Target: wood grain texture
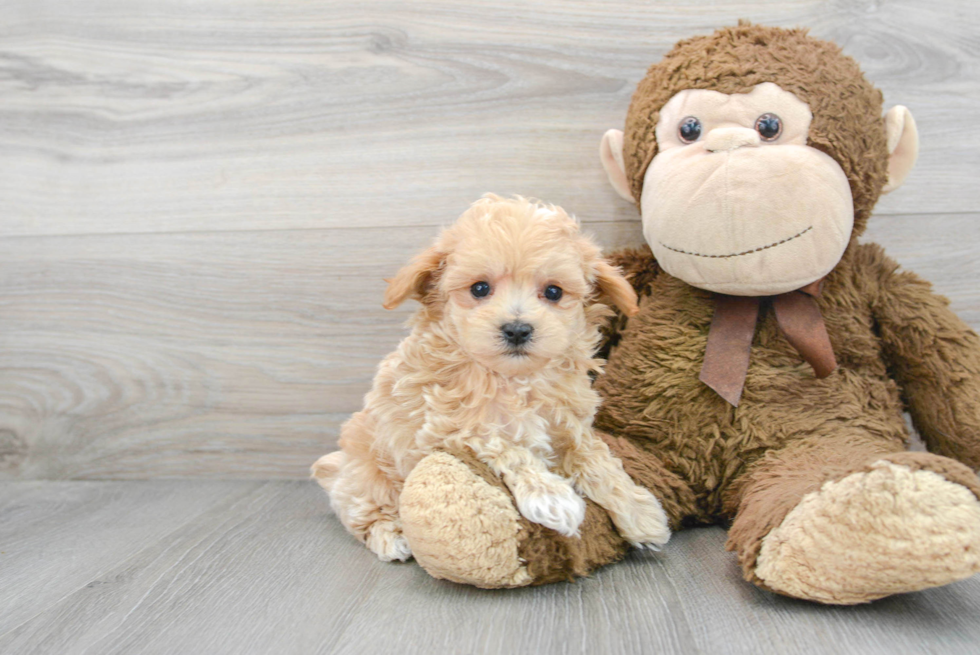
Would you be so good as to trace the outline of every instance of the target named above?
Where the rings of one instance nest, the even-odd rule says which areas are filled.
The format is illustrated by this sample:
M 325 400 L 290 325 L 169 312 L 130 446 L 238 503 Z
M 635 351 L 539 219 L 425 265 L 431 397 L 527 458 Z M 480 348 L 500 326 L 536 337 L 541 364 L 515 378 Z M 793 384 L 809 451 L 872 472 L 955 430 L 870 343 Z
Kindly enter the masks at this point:
M 0 478 L 140 479 L 158 477 L 305 478 L 311 462 L 334 446 L 340 424 L 359 407 L 378 361 L 407 333 L 403 324 L 413 308 L 411 303 L 393 313 L 380 308 L 384 279 L 433 238 L 433 228 L 414 227 L 210 233 L 0 238 L 0 261 L 11 274 L 0 282 Z M 879 217 L 871 222 L 870 234 L 901 261 L 935 283 L 938 291 L 953 298 L 953 308 L 975 327 L 980 325 L 980 251 L 980 214 Z M 643 243 L 638 222 L 585 224 L 609 247 Z
M 4 4 L 0 68 L 0 185 L 3 233 L 19 235 L 305 228 L 439 224 L 486 190 L 543 197 L 596 220 L 631 220 L 633 209 L 616 200 L 596 162 L 598 141 L 604 129 L 621 126 L 633 88 L 647 67 L 679 39 L 748 18 L 766 24 L 810 26 L 816 36 L 835 40 L 857 59 L 891 104 L 907 104 L 918 119 L 923 145 L 920 165 L 902 193 L 881 201 L 880 214 L 975 211 L 975 194 L 966 193 L 980 168 L 980 6 L 973 0 L 941 2 L 850 0 L 638 2 L 300 2 L 209 0 L 188 4 L 163 0 L 99 0 L 91 2 L 20 0 Z
M 416 564 L 382 564 L 327 514 L 324 494 L 312 483 L 98 482 L 105 504 L 90 501 L 76 506 L 73 532 L 22 514 L 8 515 L 0 551 L 13 531 L 21 544 L 49 544 L 43 570 L 19 559 L 6 570 L 30 570 L 3 591 L 22 596 L 45 580 L 59 579 L 60 596 L 45 598 L 35 610 L 4 621 L 0 630 L 0 653 L 80 653 L 319 653 L 323 654 L 398 653 L 832 653 L 890 654 L 898 652 L 973 653 L 980 638 L 980 578 L 853 608 L 825 607 L 768 594 L 741 580 L 732 555 L 723 550 L 725 535 L 719 527 L 681 531 L 663 554 L 634 554 L 585 580 L 530 589 L 486 591 L 431 579 Z M 110 532 L 119 497 L 133 495 L 148 516 L 169 512 L 173 494 L 187 495 L 196 492 L 207 509 L 176 529 L 133 542 L 122 531 Z M 39 508 L 62 503 L 67 490 L 81 488 L 91 495 L 94 483 L 35 483 L 33 504 Z M 97 534 L 117 553 L 113 562 L 90 549 L 72 549 L 77 534 Z M 0 493 L 21 483 L 3 483 Z
M 91 236 L 0 240 L 0 259 L 19 272 L 0 289 L 3 329 L 0 333 L 0 428 L 3 474 L 8 477 L 94 478 L 197 477 L 305 477 L 309 462 L 333 445 L 340 422 L 359 407 L 378 360 L 406 333 L 402 325 L 411 308 L 388 313 L 378 305 L 386 275 L 432 238 L 430 228 L 373 229 L 213 234 Z M 975 324 L 980 323 L 980 298 L 973 282 L 980 274 L 980 263 L 967 237 L 954 249 L 942 250 L 944 230 L 980 236 L 980 221 L 971 216 L 884 217 L 871 226 L 894 241 L 901 259 L 929 278 L 951 280 L 939 290 L 956 298 L 955 308 Z M 641 242 L 637 223 L 586 225 L 610 245 Z
M 975 2 L 765 0 L 668 2 L 339 2 L 207 0 L 190 4 L 167 0 L 15 0 L 0 7 L 0 479 L 185 477 L 302 478 L 313 458 L 332 447 L 341 421 L 358 408 L 377 361 L 396 345 L 410 308 L 386 313 L 378 306 L 385 278 L 485 190 L 538 196 L 575 212 L 608 248 L 642 241 L 634 209 L 613 194 L 597 161 L 597 142 L 605 128 L 622 124 L 632 90 L 647 68 L 677 40 L 746 18 L 767 24 L 811 26 L 813 34 L 839 42 L 885 93 L 887 103 L 905 103 L 915 112 L 922 138 L 922 155 L 906 186 L 881 201 L 870 233 L 901 260 L 933 281 L 972 325 L 980 325 L 977 177 L 980 167 L 980 6 Z
M 243 483 L 235 486 L 214 482 L 200 482 L 191 487 L 179 484 L 150 482 L 133 486 L 99 482 L 24 482 L 3 484 L 0 488 L 0 602 L 0 635 L 29 620 L 44 609 L 86 585 L 96 586 L 95 578 L 135 552 L 164 540 L 210 508 L 227 504 L 228 498 L 258 487 L 261 483 Z M 0 648 L 1 652 L 17 652 Z
M 432 228 L 367 228 L 356 230 L 331 230 L 94 236 L 0 239 L 0 259 L 12 274 L 0 282 L 0 370 L 0 475 L 25 478 L 270 477 L 306 478 L 310 463 L 335 444 L 339 424 L 358 408 L 379 360 L 407 333 L 403 325 L 413 308 L 390 312 L 380 308 L 384 280 L 435 236 Z M 635 224 L 597 224 L 608 242 L 635 238 Z

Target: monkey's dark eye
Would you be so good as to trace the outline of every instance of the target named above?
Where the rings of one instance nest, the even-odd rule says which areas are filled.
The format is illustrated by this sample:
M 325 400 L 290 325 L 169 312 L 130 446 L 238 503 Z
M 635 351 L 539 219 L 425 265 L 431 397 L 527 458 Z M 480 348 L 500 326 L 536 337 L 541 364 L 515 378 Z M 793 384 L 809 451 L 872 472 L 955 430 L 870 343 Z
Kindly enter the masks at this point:
M 680 123 L 678 128 L 680 140 L 689 143 L 696 141 L 700 137 L 702 128 L 700 121 L 692 115 L 683 119 Z
M 481 298 L 487 296 L 490 292 L 491 288 L 488 282 L 484 281 L 480 281 L 473 284 L 470 289 L 472 296 L 476 298 Z
M 782 128 L 782 124 L 781 119 L 776 115 L 771 113 L 767 113 L 762 115 L 757 119 L 755 127 L 764 141 L 770 141 L 774 140 L 781 134 Z
M 550 285 L 545 288 L 544 293 L 544 297 L 550 301 L 556 302 L 562 298 L 563 294 L 563 290 L 559 287 L 555 285 Z

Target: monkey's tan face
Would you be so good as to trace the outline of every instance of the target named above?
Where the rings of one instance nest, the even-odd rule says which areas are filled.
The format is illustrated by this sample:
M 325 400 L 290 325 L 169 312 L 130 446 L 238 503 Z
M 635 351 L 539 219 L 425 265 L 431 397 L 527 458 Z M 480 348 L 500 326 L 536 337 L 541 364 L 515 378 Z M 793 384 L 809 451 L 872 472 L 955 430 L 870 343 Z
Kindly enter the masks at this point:
M 659 150 L 645 174 L 641 201 L 644 234 L 660 265 L 669 273 L 699 288 L 734 295 L 770 295 L 792 291 L 823 277 L 836 266 L 849 241 L 853 225 L 853 203 L 847 178 L 834 159 L 806 144 L 812 115 L 808 106 L 791 93 L 770 82 L 756 86 L 751 93 L 729 95 L 709 90 L 686 90 L 677 94 L 662 108 L 655 132 Z

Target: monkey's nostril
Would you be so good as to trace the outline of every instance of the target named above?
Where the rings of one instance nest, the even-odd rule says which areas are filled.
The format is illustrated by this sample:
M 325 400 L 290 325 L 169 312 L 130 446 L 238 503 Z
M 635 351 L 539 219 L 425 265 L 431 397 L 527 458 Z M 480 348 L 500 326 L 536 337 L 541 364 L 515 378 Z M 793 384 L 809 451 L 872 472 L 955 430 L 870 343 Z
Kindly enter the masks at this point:
M 501 332 L 506 342 L 514 346 L 522 345 L 531 339 L 533 332 L 533 326 L 525 322 L 513 321 L 501 326 Z

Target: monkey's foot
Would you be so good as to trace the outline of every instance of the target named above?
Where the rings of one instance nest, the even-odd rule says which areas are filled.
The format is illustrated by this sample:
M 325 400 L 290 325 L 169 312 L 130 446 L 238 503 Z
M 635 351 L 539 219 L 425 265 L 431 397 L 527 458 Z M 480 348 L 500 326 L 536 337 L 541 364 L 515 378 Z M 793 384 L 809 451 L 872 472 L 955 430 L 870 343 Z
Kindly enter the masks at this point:
M 518 553 L 522 520 L 512 500 L 503 487 L 479 475 L 464 462 L 447 453 L 438 452 L 424 458 L 408 476 L 400 498 L 400 514 L 405 532 L 417 562 L 433 577 L 488 588 L 523 586 L 531 582 L 531 576 Z
M 808 494 L 762 542 L 755 573 L 768 588 L 787 595 L 832 604 L 858 604 L 893 594 L 920 590 L 964 579 L 980 571 L 980 502 L 973 491 L 930 470 L 918 470 L 882 459 L 866 470 L 823 485 L 819 491 Z
M 424 458 L 407 478 L 400 497 L 400 515 L 402 526 L 416 560 L 433 577 L 488 588 L 527 586 L 574 579 L 621 557 L 628 551 L 628 544 L 616 531 L 606 511 L 591 501 L 585 501 L 585 516 L 579 527 L 580 536 L 568 536 L 529 520 L 520 514 L 510 491 L 490 469 L 468 452 L 455 453 L 437 452 Z

